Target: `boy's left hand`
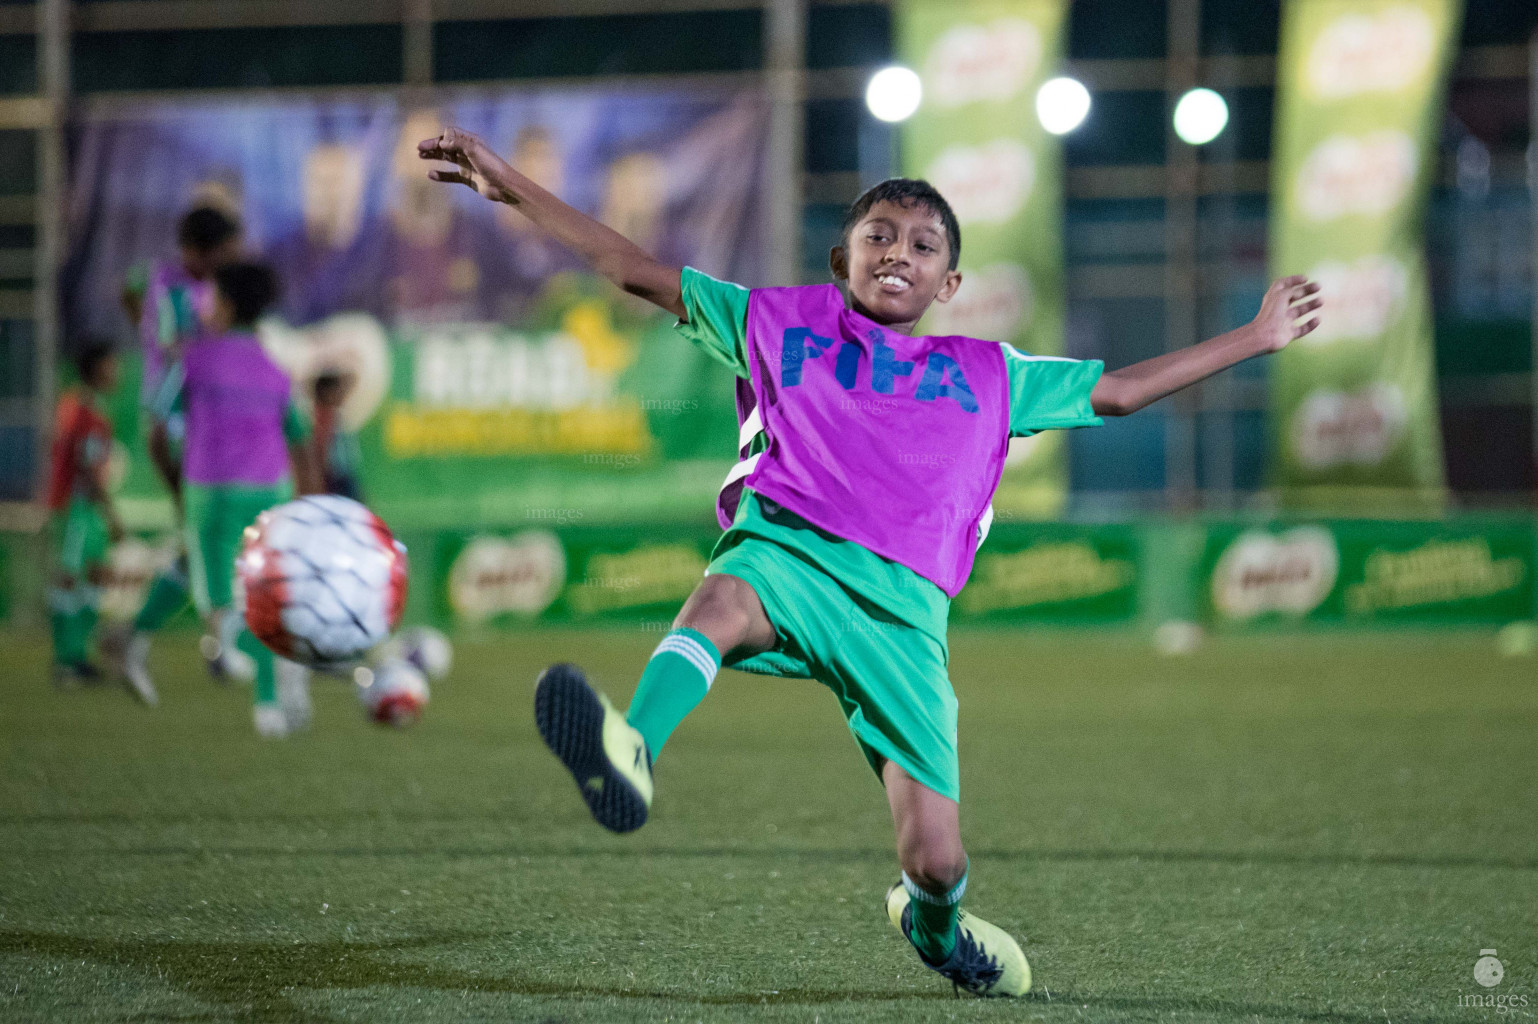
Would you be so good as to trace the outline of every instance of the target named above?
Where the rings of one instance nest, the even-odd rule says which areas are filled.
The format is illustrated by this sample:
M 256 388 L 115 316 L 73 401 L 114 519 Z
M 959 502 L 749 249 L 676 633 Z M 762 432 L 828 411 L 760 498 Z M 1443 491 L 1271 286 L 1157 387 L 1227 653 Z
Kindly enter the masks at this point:
M 1316 297 L 1321 287 L 1302 274 L 1279 279 L 1273 283 L 1265 294 L 1260 311 L 1251 326 L 1256 333 L 1261 353 L 1272 353 L 1282 350 L 1292 341 L 1309 334 L 1319 326 L 1319 318 L 1315 316 L 1300 320 L 1321 307 L 1322 301 Z
M 422 160 L 451 162 L 457 165 L 458 170 L 430 169 L 427 176 L 433 181 L 464 184 L 492 201 L 517 205 L 516 196 L 493 182 L 494 172 L 507 166 L 480 137 L 462 129 L 447 127 L 435 138 L 418 142 L 418 153 Z

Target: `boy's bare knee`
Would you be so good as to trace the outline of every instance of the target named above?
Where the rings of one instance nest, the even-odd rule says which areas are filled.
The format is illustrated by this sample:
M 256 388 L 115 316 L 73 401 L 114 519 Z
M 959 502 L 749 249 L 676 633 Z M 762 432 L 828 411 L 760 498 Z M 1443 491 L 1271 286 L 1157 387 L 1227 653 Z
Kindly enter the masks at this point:
M 724 654 L 743 645 L 763 648 L 766 636 L 772 641 L 772 631 L 764 618 L 756 595 L 745 581 L 732 576 L 717 574 L 706 577 L 686 602 L 674 621 L 674 628 L 685 627 L 699 630 L 712 640 Z
M 902 851 L 901 859 L 903 870 L 913 882 L 925 891 L 938 894 L 951 890 L 967 873 L 967 859 L 964 851 L 959 844 L 947 843 L 920 843 Z

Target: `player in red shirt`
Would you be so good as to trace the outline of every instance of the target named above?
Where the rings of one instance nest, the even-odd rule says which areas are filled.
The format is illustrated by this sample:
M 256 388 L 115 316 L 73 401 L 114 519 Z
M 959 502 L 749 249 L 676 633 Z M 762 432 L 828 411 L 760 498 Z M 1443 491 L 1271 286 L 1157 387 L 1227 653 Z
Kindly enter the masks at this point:
M 112 442 L 112 425 L 102 408 L 104 399 L 116 389 L 119 375 L 118 360 L 109 344 L 93 342 L 75 360 L 81 382 L 62 393 L 57 406 L 47 499 L 56 554 L 56 568 L 48 596 L 54 652 L 53 680 L 58 687 L 99 682 L 103 676 L 89 656 L 110 546 L 122 533 L 107 487 L 107 471 Z M 155 702 L 152 692 L 138 694 L 149 703 Z

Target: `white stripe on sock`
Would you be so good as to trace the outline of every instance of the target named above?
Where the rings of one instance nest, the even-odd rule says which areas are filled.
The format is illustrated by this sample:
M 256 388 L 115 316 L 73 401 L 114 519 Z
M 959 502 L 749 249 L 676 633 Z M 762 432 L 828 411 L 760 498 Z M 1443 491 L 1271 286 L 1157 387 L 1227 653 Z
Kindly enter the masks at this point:
M 707 690 L 711 687 L 719 667 L 711 656 L 698 641 L 684 634 L 670 634 L 663 640 L 654 653 L 653 657 L 666 652 L 676 654 L 685 658 L 699 670 L 704 678 Z
M 937 906 L 948 906 L 959 902 L 964 894 L 967 884 L 966 874 L 950 891 L 943 895 L 935 895 L 919 887 L 904 871 L 901 880 L 905 889 L 913 900 Z
M 686 637 L 677 637 L 665 640 L 658 648 L 658 653 L 667 652 L 676 654 L 685 658 L 699 670 L 704 677 L 707 689 L 711 686 L 717 671 L 717 666 L 707 652 L 695 641 Z

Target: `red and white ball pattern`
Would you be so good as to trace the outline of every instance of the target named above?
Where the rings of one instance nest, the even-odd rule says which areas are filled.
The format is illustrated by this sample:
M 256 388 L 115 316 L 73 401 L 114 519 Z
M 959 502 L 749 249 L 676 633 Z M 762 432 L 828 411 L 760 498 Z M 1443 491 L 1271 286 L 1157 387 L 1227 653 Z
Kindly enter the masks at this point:
M 367 650 L 386 639 L 400 622 L 407 589 L 407 553 L 382 521 L 361 503 L 335 495 L 306 496 L 263 512 L 246 531 L 236 564 L 238 587 L 248 628 L 278 655 L 317 668 L 334 668 L 358 660 Z

